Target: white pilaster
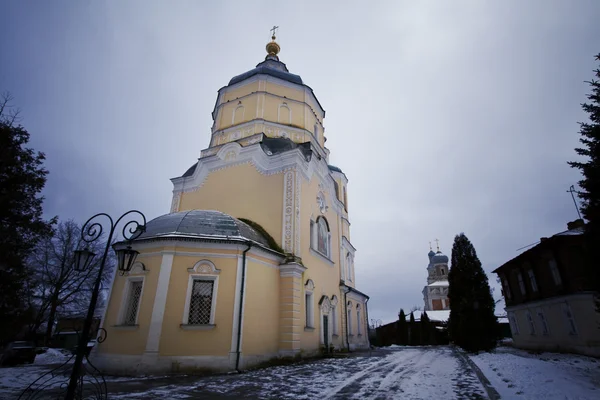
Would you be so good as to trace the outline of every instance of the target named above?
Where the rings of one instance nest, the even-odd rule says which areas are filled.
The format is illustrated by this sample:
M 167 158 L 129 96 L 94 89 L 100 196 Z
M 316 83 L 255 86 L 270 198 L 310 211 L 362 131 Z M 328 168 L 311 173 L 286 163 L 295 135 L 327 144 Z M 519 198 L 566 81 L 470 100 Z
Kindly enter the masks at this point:
M 146 346 L 142 363 L 153 361 L 148 359 L 156 358 L 158 355 L 163 319 L 166 303 L 169 283 L 174 256 L 174 252 L 163 252 L 162 260 L 158 280 L 155 298 L 151 318 Z

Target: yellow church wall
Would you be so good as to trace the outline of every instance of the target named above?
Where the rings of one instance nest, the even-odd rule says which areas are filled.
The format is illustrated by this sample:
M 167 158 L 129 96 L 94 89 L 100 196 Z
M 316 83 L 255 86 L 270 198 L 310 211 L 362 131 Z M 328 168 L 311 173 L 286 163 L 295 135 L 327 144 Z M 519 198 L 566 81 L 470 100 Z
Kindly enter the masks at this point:
M 335 295 L 340 299 L 339 286 L 340 274 L 340 243 L 341 239 L 338 214 L 333 210 L 331 197 L 326 192 L 326 197 L 329 209 L 322 215 L 315 200 L 319 191 L 319 180 L 316 174 L 310 182 L 303 181 L 302 185 L 301 216 L 302 225 L 301 244 L 302 251 L 301 255 L 304 266 L 308 268 L 303 275 L 302 288 L 302 301 L 301 310 L 302 326 L 304 327 L 306 319 L 305 304 L 305 284 L 309 278 L 314 282 L 313 300 L 314 330 L 303 330 L 301 337 L 301 347 L 308 351 L 315 350 L 320 347 L 321 320 L 318 303 L 324 294 L 330 299 Z M 331 237 L 331 262 L 326 260 L 310 248 L 310 220 L 311 214 L 315 222 L 317 217 L 321 215 L 325 217 L 329 225 Z M 342 301 L 340 300 L 337 310 L 338 327 L 342 306 Z
M 181 356 L 204 355 L 222 356 L 230 353 L 237 267 L 237 258 L 227 258 L 188 256 L 175 255 L 173 262 L 166 305 L 163 320 L 160 347 L 160 356 Z M 206 330 L 186 330 L 181 327 L 183 320 L 189 277 L 188 269 L 201 260 L 209 260 L 219 269 L 215 315 L 215 328 Z
M 106 317 L 103 325 L 111 339 L 99 344 L 98 353 L 119 353 L 129 355 L 141 355 L 145 349 L 158 280 L 162 258 L 162 254 L 154 254 L 150 256 L 143 256 L 148 253 L 154 253 L 161 249 L 148 249 L 141 252 L 137 261 L 142 262 L 148 271 L 146 274 L 134 274 L 127 276 L 116 275 L 107 307 Z M 130 279 L 143 278 L 143 284 L 137 322 L 138 327 L 120 327 L 121 321 L 118 320 L 124 300 L 123 296 L 126 282 Z
M 205 180 L 202 187 L 194 192 L 182 193 L 180 203 L 179 211 L 195 209 L 218 210 L 238 218 L 248 218 L 259 224 L 281 245 L 282 229 L 281 221 L 283 210 L 283 174 L 263 175 L 251 164 L 243 164 L 229 167 L 210 173 Z
M 257 92 L 259 89 L 259 81 L 254 81 L 235 88 L 234 89 L 230 88 L 223 90 L 223 94 L 221 98 L 220 104 L 236 100 L 251 93 Z
M 279 342 L 279 271 L 275 262 L 271 267 L 249 259 L 247 263 L 246 288 L 245 299 L 242 350 L 244 357 L 278 353 Z
M 220 106 L 217 118 L 218 123 L 215 127 L 216 130 L 224 129 L 233 125 L 237 125 L 251 120 L 257 118 L 257 113 L 256 115 L 258 96 L 255 94 L 251 94 L 238 100 L 234 100 Z

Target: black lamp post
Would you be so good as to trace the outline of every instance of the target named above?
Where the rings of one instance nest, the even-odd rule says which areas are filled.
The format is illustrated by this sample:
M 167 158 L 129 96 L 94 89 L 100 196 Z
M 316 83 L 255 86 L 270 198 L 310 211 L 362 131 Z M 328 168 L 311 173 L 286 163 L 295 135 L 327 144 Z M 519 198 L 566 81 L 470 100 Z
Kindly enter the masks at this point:
M 85 372 L 82 368 L 83 360 L 90 334 L 90 330 L 97 301 L 102 275 L 109 249 L 111 245 L 114 233 L 116 228 L 123 218 L 132 214 L 137 215 L 137 219 L 142 219 L 141 223 L 131 217 L 132 219 L 125 223 L 122 233 L 125 241 L 131 241 L 137 238 L 145 231 L 146 221 L 145 216 L 137 210 L 132 210 L 125 213 L 115 221 L 106 213 L 100 213 L 93 216 L 83 225 L 81 235 L 83 241 L 87 243 L 95 242 L 102 234 L 105 226 L 100 222 L 91 222 L 98 218 L 106 218 L 110 224 L 105 247 L 92 293 L 89 307 L 77 348 L 77 353 L 73 366 L 65 399 L 70 400 L 81 397 L 82 389 L 78 389 L 78 385 L 83 383 Z M 125 248 L 115 250 L 118 262 L 117 266 L 120 273 L 125 273 L 130 271 L 138 254 L 130 245 Z M 90 268 L 92 261 L 96 254 L 86 248 L 75 251 L 74 270 L 82 272 Z

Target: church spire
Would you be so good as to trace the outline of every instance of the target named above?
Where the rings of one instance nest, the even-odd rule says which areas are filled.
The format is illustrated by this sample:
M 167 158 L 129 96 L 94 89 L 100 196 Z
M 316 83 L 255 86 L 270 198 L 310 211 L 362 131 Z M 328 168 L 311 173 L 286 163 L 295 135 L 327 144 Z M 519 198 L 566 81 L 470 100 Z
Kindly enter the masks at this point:
M 272 33 L 271 42 L 269 42 L 266 46 L 267 55 L 265 58 L 265 60 L 269 59 L 273 59 L 277 61 L 279 61 L 279 59 L 277 55 L 280 51 L 280 47 L 278 43 L 274 40 L 276 40 L 276 30 L 280 27 L 276 26 L 272 26 L 274 27 L 270 30 Z

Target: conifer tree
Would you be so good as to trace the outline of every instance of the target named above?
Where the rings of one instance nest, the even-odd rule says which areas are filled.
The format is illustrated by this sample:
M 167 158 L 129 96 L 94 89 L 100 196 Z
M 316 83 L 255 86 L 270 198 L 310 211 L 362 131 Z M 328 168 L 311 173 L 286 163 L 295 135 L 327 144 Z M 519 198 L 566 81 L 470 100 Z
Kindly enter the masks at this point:
M 598 80 L 593 79 L 587 82 L 591 88 L 591 93 L 587 95 L 589 103 L 583 103 L 582 107 L 589 117 L 589 122 L 580 122 L 580 130 L 582 147 L 574 150 L 581 156 L 587 157 L 585 161 L 575 162 L 569 162 L 570 167 L 578 168 L 582 173 L 583 179 L 578 183 L 581 188 L 580 196 L 584 200 L 581 208 L 583 215 L 588 220 L 587 230 L 597 238 L 600 236 L 600 67 L 593 71 Z M 600 53 L 594 57 L 598 61 L 600 61 Z
M 406 317 L 405 313 L 403 309 L 401 309 L 399 314 L 399 318 L 397 328 L 398 332 L 397 333 L 397 343 L 400 345 L 407 345 L 408 341 L 407 336 L 408 336 L 407 329 Z
M 495 305 L 490 289 L 487 276 L 483 270 L 479 259 L 473 246 L 467 237 L 462 233 L 455 237 L 451 259 L 451 268 L 449 274 L 449 288 L 450 308 L 449 332 L 450 338 L 454 343 L 468 351 L 490 350 L 496 346 L 497 326 L 497 320 L 494 314 Z
M 429 318 L 426 312 L 424 311 L 421 315 L 420 325 L 421 331 L 421 343 L 424 345 L 431 345 L 432 341 L 431 326 Z
M 580 141 L 583 146 L 574 150 L 581 156 L 587 157 L 584 161 L 574 162 L 569 162 L 569 166 L 580 169 L 584 178 L 578 183 L 582 190 L 579 194 L 583 201 L 581 207 L 583 215 L 587 221 L 585 236 L 588 260 L 584 264 L 591 288 L 596 292 L 596 311 L 600 314 L 600 269 L 596 267 L 595 252 L 600 242 L 600 68 L 593 70 L 597 79 L 586 82 L 591 86 L 591 93 L 587 95 L 589 102 L 582 104 L 582 108 L 589 115 L 589 122 L 580 122 Z M 600 52 L 594 59 L 600 62 Z
M 413 346 L 421 344 L 420 343 L 420 326 L 416 323 L 414 315 L 414 312 L 411 312 L 410 317 L 408 330 L 409 332 L 409 345 Z
M 25 147 L 29 140 L 29 134 L 22 126 L 15 126 L 18 113 L 12 113 L 10 103 L 11 97 L 4 94 L 0 100 L 0 344 L 15 337 L 24 325 L 30 322 L 32 315 L 28 302 L 28 287 L 27 282 L 28 274 L 25 263 L 27 257 L 39 239 L 51 234 L 51 226 L 54 221 L 45 221 L 42 216 L 42 207 L 43 199 L 40 195 L 46 181 L 47 170 L 43 166 L 44 154 Z

